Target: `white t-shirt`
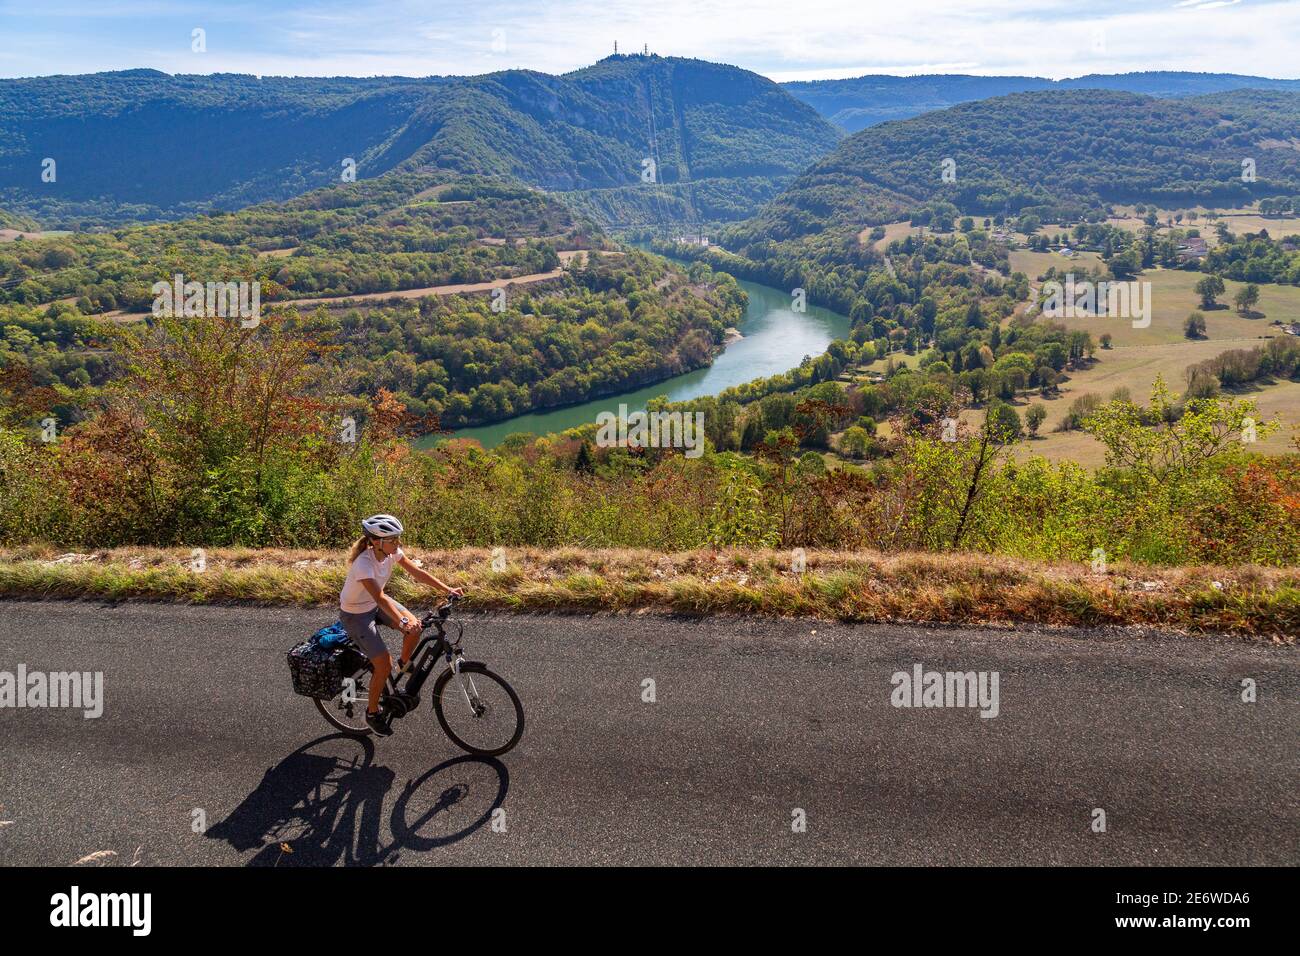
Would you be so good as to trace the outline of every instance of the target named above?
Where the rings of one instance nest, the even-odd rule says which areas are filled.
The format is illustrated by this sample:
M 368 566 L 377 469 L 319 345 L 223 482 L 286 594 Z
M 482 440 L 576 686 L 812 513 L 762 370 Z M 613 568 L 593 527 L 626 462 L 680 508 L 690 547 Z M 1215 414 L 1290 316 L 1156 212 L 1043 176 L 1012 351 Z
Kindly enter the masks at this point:
M 397 561 L 405 555 L 399 546 L 396 552 L 380 561 L 376 561 L 373 549 L 368 547 L 350 566 L 340 595 L 340 609 L 350 613 L 361 613 L 374 610 L 378 604 L 361 582 L 367 579 L 373 579 L 381 591 L 390 578 Z

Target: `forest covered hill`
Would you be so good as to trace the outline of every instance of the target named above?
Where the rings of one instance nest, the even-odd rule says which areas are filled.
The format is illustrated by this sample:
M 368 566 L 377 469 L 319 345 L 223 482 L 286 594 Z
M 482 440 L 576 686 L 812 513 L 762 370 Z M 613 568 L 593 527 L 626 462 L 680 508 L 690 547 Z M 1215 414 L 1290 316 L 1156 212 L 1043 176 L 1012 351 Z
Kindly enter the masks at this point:
M 1300 154 L 1295 133 L 1300 126 L 1300 93 L 1248 90 L 1177 100 L 1095 89 L 1013 93 L 866 129 L 850 137 L 804 173 L 755 218 L 734 229 L 733 244 L 778 241 L 895 221 L 923 207 L 946 202 L 971 215 L 1014 214 L 1028 208 L 1090 210 L 1121 202 L 1240 205 L 1265 197 L 1300 195 Z
M 0 207 L 35 217 L 45 228 L 69 228 L 166 218 L 287 198 L 344 178 L 350 160 L 357 178 L 371 178 L 396 169 L 510 177 L 546 190 L 620 190 L 611 198 L 584 193 L 587 211 L 609 219 L 689 221 L 745 217 L 839 140 L 840 131 L 771 81 L 739 68 L 686 59 L 652 56 L 616 56 L 562 77 L 520 69 L 463 78 L 260 78 L 246 75 L 174 76 L 150 70 L 0 81 Z

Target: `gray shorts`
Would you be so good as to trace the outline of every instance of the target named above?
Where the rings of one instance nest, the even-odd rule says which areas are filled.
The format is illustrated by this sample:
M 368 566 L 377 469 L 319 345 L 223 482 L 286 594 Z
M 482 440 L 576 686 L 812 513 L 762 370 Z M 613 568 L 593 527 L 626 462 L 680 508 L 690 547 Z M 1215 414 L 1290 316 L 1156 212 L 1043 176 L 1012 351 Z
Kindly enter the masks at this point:
M 366 655 L 372 661 L 390 652 L 378 630 L 377 624 L 384 624 L 391 627 L 395 626 L 378 607 L 370 611 L 355 613 L 340 610 L 339 620 L 343 625 L 349 639 L 360 648 Z

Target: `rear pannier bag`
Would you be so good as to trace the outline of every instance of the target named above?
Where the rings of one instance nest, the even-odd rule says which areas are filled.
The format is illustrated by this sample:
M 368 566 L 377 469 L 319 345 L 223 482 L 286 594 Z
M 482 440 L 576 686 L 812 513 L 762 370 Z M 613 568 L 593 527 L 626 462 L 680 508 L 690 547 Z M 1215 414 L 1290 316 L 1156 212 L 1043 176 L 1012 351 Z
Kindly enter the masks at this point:
M 365 664 L 365 657 L 350 643 L 339 643 L 335 640 L 321 640 L 328 632 L 332 638 L 332 628 L 326 628 L 295 646 L 288 653 L 287 657 L 295 693 L 313 698 L 330 699 L 342 692 L 345 680 L 356 675 Z

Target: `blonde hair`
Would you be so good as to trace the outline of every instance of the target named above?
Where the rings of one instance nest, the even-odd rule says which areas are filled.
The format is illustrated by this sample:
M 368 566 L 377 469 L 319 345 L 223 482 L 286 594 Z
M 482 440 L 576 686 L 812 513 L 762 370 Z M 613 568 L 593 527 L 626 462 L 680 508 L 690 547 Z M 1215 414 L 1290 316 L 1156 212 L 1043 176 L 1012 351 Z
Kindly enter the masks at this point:
M 361 535 L 351 546 L 347 560 L 349 566 L 371 545 L 371 538 L 367 535 Z

